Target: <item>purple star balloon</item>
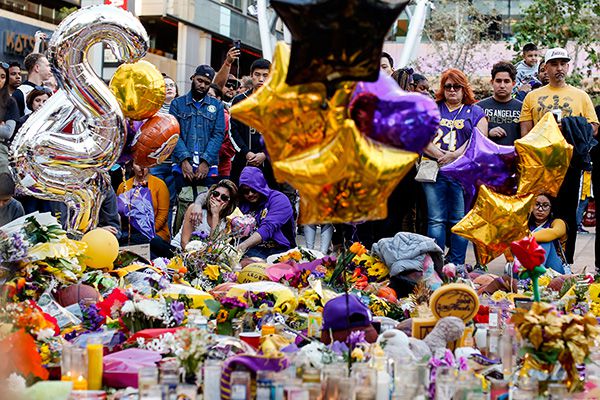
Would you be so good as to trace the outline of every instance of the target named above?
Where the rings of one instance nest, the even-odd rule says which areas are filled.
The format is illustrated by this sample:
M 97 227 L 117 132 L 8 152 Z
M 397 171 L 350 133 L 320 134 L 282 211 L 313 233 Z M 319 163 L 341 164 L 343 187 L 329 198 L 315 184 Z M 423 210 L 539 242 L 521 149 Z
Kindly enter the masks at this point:
M 419 153 L 423 150 L 432 139 L 439 125 L 440 115 L 437 105 L 432 99 L 421 94 L 403 91 L 391 77 L 382 72 L 376 82 L 359 82 L 352 96 L 350 107 L 350 114 L 356 123 L 359 130 L 368 137 L 376 141 L 398 148 Z
M 479 186 L 484 184 L 496 192 L 508 195 L 516 194 L 517 182 L 517 157 L 514 146 L 498 145 L 483 135 L 476 127 L 464 153 L 454 161 L 442 167 L 440 172 L 459 181 L 465 190 L 465 204 L 467 209 L 471 209 Z

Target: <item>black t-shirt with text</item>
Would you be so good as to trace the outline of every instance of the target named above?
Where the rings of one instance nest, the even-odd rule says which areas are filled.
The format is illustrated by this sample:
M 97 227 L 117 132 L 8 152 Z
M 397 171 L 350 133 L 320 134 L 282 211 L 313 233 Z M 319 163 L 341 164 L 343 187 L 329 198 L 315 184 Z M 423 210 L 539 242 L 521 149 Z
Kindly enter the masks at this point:
M 488 122 L 488 133 L 491 129 L 499 126 L 506 131 L 507 136 L 503 137 L 490 137 L 491 140 L 502 145 L 514 145 L 514 141 L 521 137 L 519 121 L 523 102 L 513 99 L 505 103 L 499 102 L 492 97 L 489 97 L 477 103 L 485 112 Z

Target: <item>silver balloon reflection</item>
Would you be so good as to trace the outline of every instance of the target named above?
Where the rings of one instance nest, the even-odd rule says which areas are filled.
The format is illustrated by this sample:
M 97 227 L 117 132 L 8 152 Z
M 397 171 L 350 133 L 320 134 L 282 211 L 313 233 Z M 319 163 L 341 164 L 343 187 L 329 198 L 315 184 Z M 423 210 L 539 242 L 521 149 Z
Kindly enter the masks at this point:
M 101 203 L 109 184 L 107 169 L 115 163 L 122 151 L 125 143 L 125 132 L 124 118 L 116 99 L 106 85 L 94 72 L 88 61 L 88 51 L 95 43 L 104 42 L 109 46 L 119 61 L 134 62 L 144 56 L 149 46 L 148 36 L 140 21 L 128 12 L 110 5 L 102 5 L 84 8 L 70 15 L 59 25 L 49 41 L 48 58 L 60 88 L 45 104 L 41 109 L 32 114 L 15 136 L 11 149 L 11 165 L 17 182 L 25 193 L 42 199 L 66 202 L 69 210 L 68 225 L 69 231 L 84 232 L 96 226 Z

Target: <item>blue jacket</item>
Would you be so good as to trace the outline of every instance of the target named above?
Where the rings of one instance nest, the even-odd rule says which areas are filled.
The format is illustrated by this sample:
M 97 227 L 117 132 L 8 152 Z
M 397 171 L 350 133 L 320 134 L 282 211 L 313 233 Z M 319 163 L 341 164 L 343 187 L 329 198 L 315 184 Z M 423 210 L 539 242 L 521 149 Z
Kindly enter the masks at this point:
M 192 159 L 195 149 L 198 150 L 200 159 L 206 161 L 209 166 L 218 164 L 218 153 L 224 139 L 225 124 L 224 109 L 223 104 L 216 99 L 207 95 L 203 98 L 199 104 L 193 100 L 192 95 L 190 90 L 185 96 L 181 96 L 173 100 L 170 106 L 169 113 L 175 116 L 180 125 L 180 135 L 179 140 L 173 152 L 173 160 L 178 164 L 187 159 Z

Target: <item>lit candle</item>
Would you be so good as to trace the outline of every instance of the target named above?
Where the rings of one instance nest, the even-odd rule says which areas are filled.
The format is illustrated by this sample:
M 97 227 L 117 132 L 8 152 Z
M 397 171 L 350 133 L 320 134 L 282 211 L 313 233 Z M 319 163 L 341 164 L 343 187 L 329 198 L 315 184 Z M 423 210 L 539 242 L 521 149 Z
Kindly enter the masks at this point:
M 89 390 L 100 390 L 102 386 L 103 362 L 103 347 L 102 343 L 90 340 L 87 343 L 88 374 L 87 378 L 88 382 Z
M 61 381 L 70 381 L 72 380 L 72 376 L 71 371 L 68 371 L 64 374 L 62 374 L 61 379 Z
M 81 375 L 79 375 L 73 382 L 73 390 L 88 390 L 88 381 Z

